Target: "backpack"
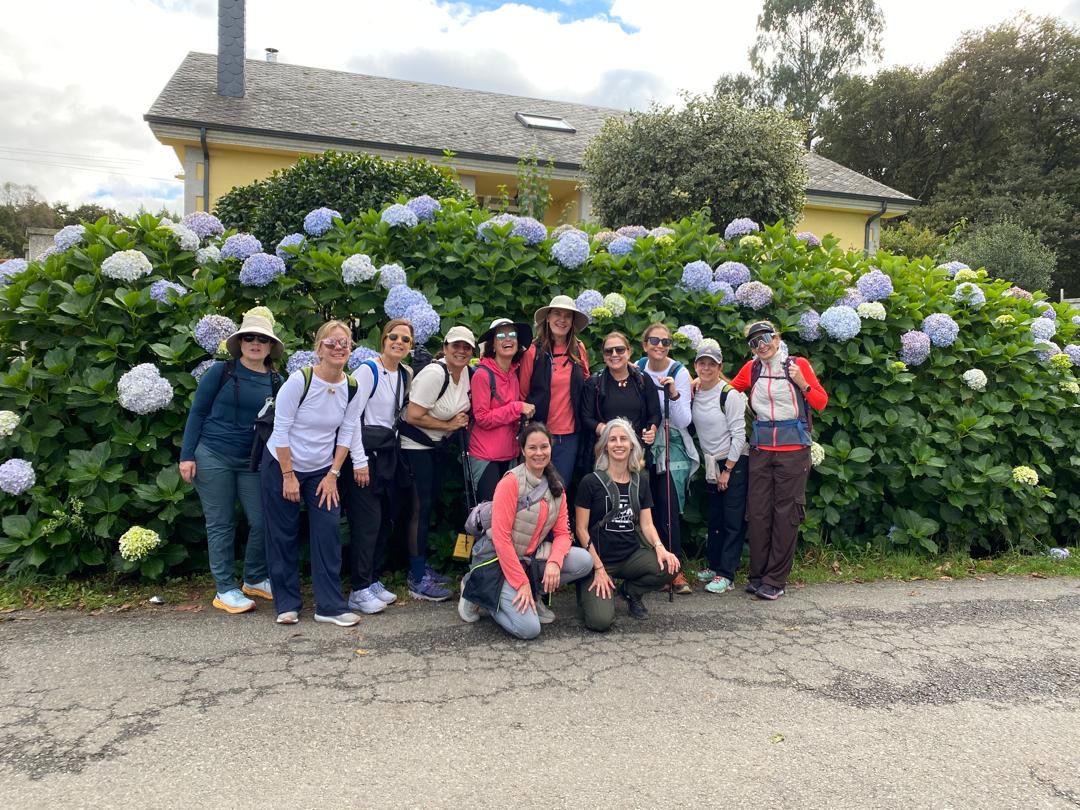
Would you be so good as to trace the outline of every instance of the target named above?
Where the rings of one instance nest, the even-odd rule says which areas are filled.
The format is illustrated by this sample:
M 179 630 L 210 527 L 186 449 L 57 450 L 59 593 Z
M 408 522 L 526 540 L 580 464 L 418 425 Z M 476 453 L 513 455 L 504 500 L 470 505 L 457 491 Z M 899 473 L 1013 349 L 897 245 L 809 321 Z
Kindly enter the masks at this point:
M 408 423 L 405 416 L 409 402 L 407 396 L 396 421 L 395 428 L 398 433 L 425 447 L 438 449 L 444 447 L 449 440 L 453 433 L 438 440 L 434 440 L 419 428 Z M 445 363 L 438 361 L 431 361 L 424 364 L 424 367 L 433 363 L 440 365 L 445 378 L 435 399 L 436 404 L 448 390 L 451 379 L 449 370 Z M 468 391 L 471 400 L 471 381 L 476 368 L 470 365 L 466 367 L 468 374 L 469 384 Z M 491 385 L 493 390 L 495 384 L 494 375 L 491 375 Z
M 602 483 L 612 504 L 608 512 L 597 520 L 590 522 L 589 529 L 590 539 L 594 538 L 596 529 L 615 517 L 621 509 L 621 499 L 618 486 L 605 471 L 596 470 L 592 473 Z M 629 485 L 629 496 L 630 504 L 634 517 L 636 530 L 640 537 L 640 522 L 639 518 L 641 510 L 640 501 L 640 473 L 632 473 Z
M 807 435 L 812 431 L 813 423 L 813 416 L 801 388 L 792 381 L 790 374 L 790 364 L 795 362 L 796 357 L 789 357 L 783 366 L 785 377 L 797 394 L 798 408 L 798 417 L 806 427 Z M 762 374 L 763 366 L 760 360 L 754 359 L 751 366 L 751 381 L 749 389 L 747 390 L 748 400 L 752 394 L 754 387 Z
M 220 378 L 217 391 L 214 397 L 215 400 L 227 383 L 229 379 L 233 379 L 234 397 L 234 404 L 237 412 L 239 409 L 239 381 L 235 371 L 237 359 L 231 358 L 223 362 L 222 374 Z M 284 381 L 281 375 L 277 371 L 270 371 L 271 377 L 272 397 L 276 397 L 277 393 Z
M 479 503 L 471 509 L 466 519 L 464 526 L 465 533 L 477 538 L 491 531 L 492 520 L 493 500 Z M 540 501 L 548 490 L 549 486 L 546 478 L 542 478 L 539 484 L 526 494 L 518 497 L 517 513 L 528 509 Z
M 410 374 L 410 368 L 403 364 L 399 364 L 397 373 L 399 386 L 398 401 L 394 404 L 399 407 L 399 410 L 404 409 L 408 402 L 408 394 L 412 378 Z M 366 360 L 360 365 L 368 367 L 372 374 L 373 378 L 373 384 L 372 393 L 378 387 L 379 377 L 379 370 L 374 360 Z M 361 422 L 363 425 L 363 414 L 361 414 Z

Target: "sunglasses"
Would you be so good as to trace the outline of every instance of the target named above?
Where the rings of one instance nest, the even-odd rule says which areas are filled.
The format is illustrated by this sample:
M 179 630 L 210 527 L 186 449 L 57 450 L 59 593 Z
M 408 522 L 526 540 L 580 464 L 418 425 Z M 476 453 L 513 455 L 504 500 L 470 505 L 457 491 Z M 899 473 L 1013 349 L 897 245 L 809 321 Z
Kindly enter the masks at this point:
M 662 338 L 654 336 L 647 337 L 647 342 L 652 346 L 656 347 L 657 346 L 670 347 L 674 341 L 670 338 Z
M 626 346 L 617 345 L 619 346 L 603 347 L 603 353 L 607 356 L 615 356 L 625 354 L 627 350 Z
M 756 349 L 763 345 L 770 343 L 774 337 L 774 333 L 766 332 L 748 339 L 748 346 L 752 349 Z
M 392 342 L 400 342 L 406 345 L 410 344 L 413 340 L 412 337 L 406 334 L 401 334 L 391 333 L 385 337 Z
M 350 338 L 337 337 L 335 338 L 325 338 L 321 341 L 321 345 L 329 349 L 349 349 L 351 342 Z
M 262 335 L 258 335 L 247 334 L 240 337 L 243 343 L 248 343 L 257 342 L 260 344 L 268 344 L 272 341 L 270 338 Z
M 516 339 L 517 335 L 516 331 L 510 331 L 508 332 L 497 332 L 494 336 L 497 341 L 500 341 L 512 338 Z

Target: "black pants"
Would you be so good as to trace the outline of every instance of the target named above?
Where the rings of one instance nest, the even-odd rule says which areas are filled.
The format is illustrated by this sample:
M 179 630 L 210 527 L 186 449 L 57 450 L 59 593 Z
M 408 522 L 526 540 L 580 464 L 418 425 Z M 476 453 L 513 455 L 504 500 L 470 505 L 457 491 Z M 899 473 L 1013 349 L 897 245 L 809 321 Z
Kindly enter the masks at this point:
M 408 546 L 410 574 L 417 583 L 423 576 L 427 558 L 428 540 L 432 516 L 432 509 L 441 491 L 443 473 L 448 463 L 448 453 L 439 449 L 422 450 L 402 449 L 402 454 L 410 471 L 413 484 L 411 494 L 411 513 L 408 531 Z
M 380 579 L 387 545 L 401 501 L 400 491 L 391 484 L 385 485 L 384 491 L 377 493 L 371 484 L 360 488 L 353 479 L 353 468 L 350 458 L 346 456 L 338 483 L 343 513 L 347 518 L 349 533 L 348 553 L 350 576 L 352 590 L 362 590 Z M 375 467 L 377 460 L 369 459 L 370 480 L 375 481 Z
M 675 479 L 671 478 L 669 486 L 668 474 L 657 471 L 651 460 L 651 449 L 650 452 L 648 467 L 650 488 L 653 501 L 652 515 L 654 524 L 665 547 L 677 556 L 681 556 L 681 539 L 679 505 Z M 670 504 L 670 534 L 668 530 L 669 502 Z
M 749 476 L 749 461 L 747 456 L 741 456 L 729 476 L 728 488 L 722 491 L 717 489 L 716 483 L 706 483 L 708 506 L 707 556 L 709 568 L 719 575 L 733 581 L 740 563 L 747 530 L 745 516 L 746 500 Z

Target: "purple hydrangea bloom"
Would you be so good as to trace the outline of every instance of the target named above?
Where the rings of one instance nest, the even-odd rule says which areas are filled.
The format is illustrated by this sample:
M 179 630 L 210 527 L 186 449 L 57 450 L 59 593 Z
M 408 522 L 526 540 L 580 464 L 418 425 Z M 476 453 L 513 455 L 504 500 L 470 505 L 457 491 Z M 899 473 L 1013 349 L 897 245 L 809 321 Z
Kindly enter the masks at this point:
M 726 227 L 724 233 L 724 240 L 730 240 L 752 233 L 760 231 L 760 226 L 752 220 L 746 217 L 733 219 Z
M 910 367 L 921 365 L 929 356 L 931 348 L 931 341 L 929 336 L 923 331 L 910 330 L 901 336 L 900 360 Z
M 32 466 L 27 460 L 15 458 L 0 464 L 0 489 L 11 495 L 19 495 L 32 487 L 36 482 L 36 476 Z
M 808 247 L 812 248 L 821 247 L 821 240 L 816 235 L 811 232 L 806 231 L 796 232 L 796 238 L 806 243 Z
M 118 402 L 124 408 L 138 414 L 143 415 L 155 412 L 166 407 L 171 403 L 174 392 L 172 386 L 161 374 L 158 368 L 150 363 L 143 363 L 136 366 L 121 376 L 118 385 Z
M 291 355 L 286 365 L 287 373 L 290 375 L 300 369 L 311 366 L 312 367 L 318 363 L 318 356 L 314 351 L 304 350 L 295 352 Z
M 1032 294 L 1026 290 L 1017 286 L 1013 286 L 1008 289 L 1002 294 L 1003 296 L 1021 298 L 1021 299 L 1030 300 L 1033 298 Z
M 839 299 L 835 302 L 835 306 L 855 309 L 861 304 L 866 302 L 861 292 L 855 287 L 848 287 L 844 296 Z
M 1048 340 L 1056 335 L 1057 331 L 1057 325 L 1055 321 L 1039 318 L 1035 318 L 1030 325 L 1030 331 L 1033 337 L 1038 340 Z
M 821 332 L 820 324 L 821 318 L 818 312 L 814 309 L 810 309 L 802 314 L 799 319 L 799 334 L 801 339 L 808 341 L 816 340 L 820 338 Z
M 298 247 L 301 251 L 306 243 L 306 238 L 304 234 L 298 233 L 292 233 L 282 238 L 275 249 L 275 255 L 279 258 L 286 262 L 296 257 L 295 253 L 289 252 L 283 249 L 290 247 Z
M 649 235 L 649 230 L 643 226 L 639 225 L 628 225 L 620 227 L 616 231 L 617 235 L 629 238 L 635 240 Z
M 325 207 L 321 207 L 311 211 L 305 216 L 303 224 L 304 231 L 311 236 L 321 236 L 330 230 L 333 226 L 333 219 L 341 217 L 340 213 L 333 209 Z
M 1051 357 L 1062 353 L 1061 349 L 1056 342 L 1040 340 L 1035 342 L 1036 352 L 1036 356 L 1040 362 L 1045 363 L 1049 362 Z
M 434 220 L 436 212 L 441 211 L 441 203 L 429 195 L 425 194 L 412 198 L 407 201 L 406 205 L 416 216 L 419 221 L 424 221 L 429 222 Z
M 219 218 L 205 211 L 197 211 L 185 215 L 181 221 L 182 225 L 192 231 L 202 239 L 224 234 L 224 228 Z
M 227 238 L 220 249 L 219 259 L 236 259 L 243 260 L 254 254 L 262 252 L 263 248 L 261 243 L 255 236 L 245 233 L 237 233 Z
M 346 365 L 350 371 L 355 371 L 363 363 L 368 360 L 372 360 L 380 357 L 379 353 L 368 347 L 364 346 L 359 346 L 351 353 Z
M 564 223 L 551 231 L 550 238 L 555 240 L 559 240 L 567 236 L 579 238 L 588 242 L 590 239 L 589 234 L 568 223 Z
M 618 256 L 623 256 L 629 254 L 633 249 L 636 240 L 623 236 L 617 236 L 607 245 L 607 249 L 610 254 Z
M 658 226 L 648 231 L 648 236 L 656 239 L 665 236 L 674 236 L 675 230 L 671 228 L 662 226 Z
M 79 224 L 64 227 L 53 236 L 54 247 L 60 252 L 65 251 L 83 242 L 85 233 L 85 227 Z
M 59 252 L 55 245 L 49 245 L 39 253 L 35 261 L 43 263 L 50 257 Z
M 743 263 L 735 261 L 726 261 L 719 265 L 715 270 L 714 276 L 715 280 L 725 282 L 733 288 L 737 288 L 741 285 L 751 280 L 751 274 L 749 268 Z
M 952 346 L 959 334 L 959 326 L 947 313 L 934 313 L 925 317 L 920 328 L 930 339 L 932 345 L 939 347 L 947 347 Z
M 192 370 L 191 374 L 196 380 L 200 380 L 207 370 L 212 366 L 215 361 L 212 359 L 206 359 L 197 364 Z
M 608 230 L 603 230 L 598 232 L 593 236 L 592 241 L 602 247 L 606 247 L 619 236 L 616 232 Z
M 1044 301 L 1039 301 L 1034 304 L 1035 308 L 1039 310 L 1039 317 L 1045 318 L 1051 320 L 1057 320 L 1057 314 L 1051 303 Z
M 1063 351 L 1069 358 L 1074 368 L 1075 367 L 1080 367 L 1080 345 L 1074 344 L 1068 344 L 1063 347 Z
M 589 316 L 589 322 L 592 323 L 591 313 L 593 309 L 604 306 L 603 296 L 599 291 L 592 289 L 587 289 L 582 291 L 576 299 L 575 303 L 577 308 L 582 312 Z
M 384 310 L 388 317 L 392 319 L 403 318 L 408 308 L 418 303 L 427 303 L 426 297 L 420 292 L 412 289 L 405 285 L 401 284 L 390 289 L 384 303 Z
M 735 302 L 735 293 L 732 285 L 724 281 L 713 280 L 707 285 L 706 290 L 709 294 L 721 296 L 720 305 L 726 305 Z
M 552 245 L 551 250 L 552 258 L 563 267 L 569 269 L 575 269 L 585 263 L 590 255 L 590 248 L 588 240 L 576 235 L 581 232 L 568 231 Z
M 286 269 L 284 261 L 277 256 L 264 253 L 256 253 L 244 260 L 239 276 L 239 280 L 244 286 L 264 287 L 270 284 L 276 277 L 285 273 Z
M 0 286 L 8 284 L 13 277 L 25 271 L 28 267 L 28 263 L 25 259 L 19 258 L 13 258 L 0 264 Z
M 417 345 L 423 345 L 440 330 L 440 318 L 437 312 L 432 308 L 428 302 L 415 303 L 407 309 L 404 316 L 412 325 Z
M 150 297 L 154 300 L 163 303 L 167 303 L 169 299 L 169 290 L 175 291 L 177 296 L 184 296 L 188 291 L 183 285 L 164 280 L 158 280 L 150 284 L 149 293 Z
M 951 261 L 938 266 L 938 269 L 942 269 L 946 271 L 950 278 L 954 277 L 959 270 L 964 269 L 971 269 L 968 265 L 962 262 L 956 261 Z
M 675 333 L 685 336 L 688 340 L 692 348 L 696 350 L 704 337 L 702 331 L 696 325 L 688 324 L 679 327 Z
M 237 330 L 237 325 L 229 318 L 219 315 L 206 315 L 198 321 L 194 329 L 194 335 L 197 343 L 206 351 L 211 354 L 215 354 L 221 344 L 226 338 Z
M 820 326 L 829 336 L 838 341 L 842 342 L 852 339 L 860 333 L 862 320 L 854 309 L 847 306 L 837 305 L 827 308 L 820 318 Z
M 889 297 L 894 291 L 893 284 L 890 277 L 878 269 L 874 269 L 859 278 L 855 284 L 865 300 L 870 302 L 883 300 Z
M 399 265 L 395 263 L 386 264 L 379 268 L 378 273 L 378 280 L 380 285 L 385 289 L 391 289 L 396 286 L 407 284 L 407 278 L 405 270 Z
M 699 260 L 685 264 L 682 274 L 680 283 L 683 288 L 690 291 L 701 291 L 706 290 L 708 286 L 713 280 L 712 270 L 706 261 Z
M 400 204 L 393 204 L 386 208 L 382 213 L 380 218 L 382 222 L 387 224 L 392 227 L 397 227 L 402 226 L 407 228 L 411 228 L 417 225 L 419 220 L 417 214 L 413 211 L 408 206 Z
M 735 296 L 738 303 L 756 310 L 764 308 L 772 302 L 774 293 L 770 287 L 760 281 L 750 281 L 739 286 L 736 290 Z
M 970 282 L 963 282 L 957 286 L 952 297 L 958 302 L 963 303 L 976 309 L 982 306 L 986 301 L 985 293 L 979 286 Z
M 477 237 L 482 239 L 487 242 L 492 241 L 492 236 L 491 229 L 496 226 L 503 226 L 514 223 L 516 219 L 514 215 L 507 213 L 503 213 L 482 222 L 477 226 Z
M 548 236 L 547 227 L 533 217 L 517 217 L 510 235 L 522 237 L 528 245 L 536 245 L 544 241 Z

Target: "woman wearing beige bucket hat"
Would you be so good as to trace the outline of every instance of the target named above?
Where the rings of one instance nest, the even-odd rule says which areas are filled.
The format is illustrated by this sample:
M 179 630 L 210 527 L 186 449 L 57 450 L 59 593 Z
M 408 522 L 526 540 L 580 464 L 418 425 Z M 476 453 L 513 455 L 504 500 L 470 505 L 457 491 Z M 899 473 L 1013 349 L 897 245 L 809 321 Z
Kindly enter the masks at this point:
M 259 474 L 249 469 L 256 415 L 283 382 L 274 369 L 274 361 L 282 356 L 283 347 L 267 317 L 246 314 L 239 329 L 225 341 L 231 360 L 216 362 L 201 376 L 185 427 L 179 465 L 182 479 L 196 486 L 205 516 L 210 567 L 217 587 L 213 605 L 228 613 L 244 613 L 256 607 L 250 596 L 272 599 L 265 553 L 264 527 Z M 245 552 L 243 585 L 238 587 L 234 570 L 235 502 L 239 499 L 250 528 Z
M 522 356 L 518 373 L 520 386 L 526 402 L 535 406 L 534 420 L 545 423 L 552 435 L 552 463 L 565 483 L 569 485 L 577 457 L 579 412 L 585 380 L 589 378 L 589 363 L 587 351 L 577 336 L 588 324 L 588 316 L 578 309 L 574 300 L 567 295 L 556 295 L 547 306 L 535 310 L 534 321 L 537 328 L 535 341 Z

